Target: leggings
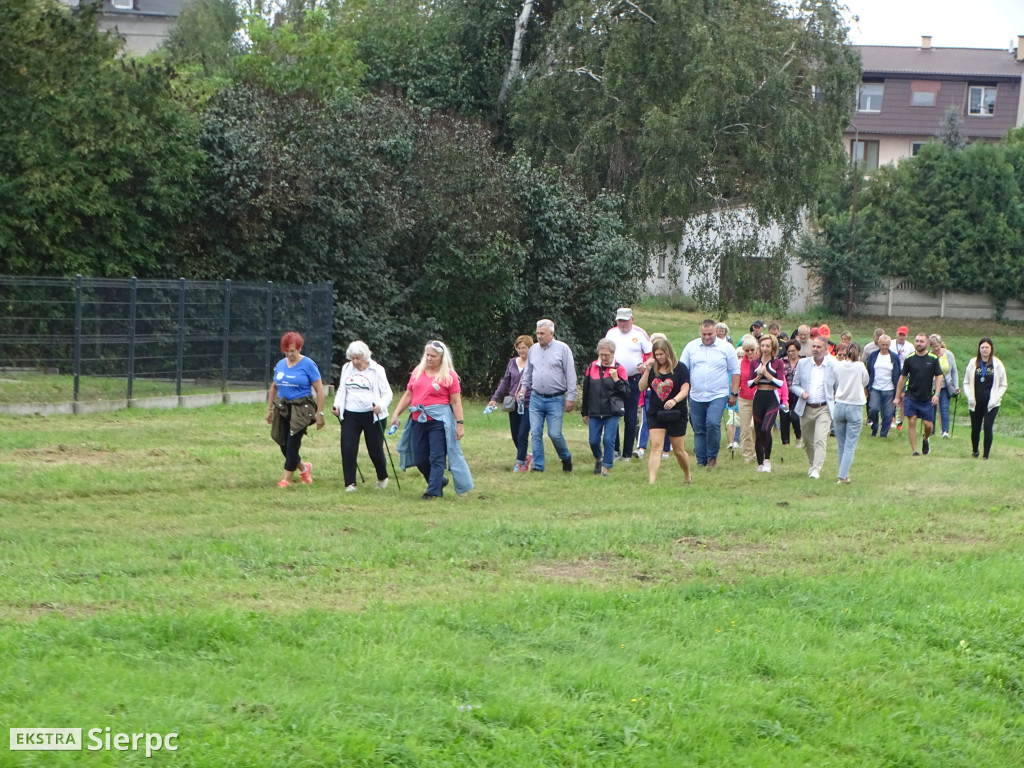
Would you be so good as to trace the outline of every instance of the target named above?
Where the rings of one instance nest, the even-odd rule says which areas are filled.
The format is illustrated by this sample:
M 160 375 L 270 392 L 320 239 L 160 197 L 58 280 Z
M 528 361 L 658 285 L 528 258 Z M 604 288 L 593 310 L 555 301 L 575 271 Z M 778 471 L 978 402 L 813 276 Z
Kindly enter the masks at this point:
M 285 458 L 284 469 L 291 472 L 295 471 L 300 465 L 301 459 L 299 453 L 302 439 L 306 432 L 304 429 L 299 432 L 294 434 L 289 434 L 285 445 L 280 445 L 281 451 Z
M 993 426 L 999 407 L 988 409 L 987 398 L 985 402 L 977 401 L 975 409 L 970 412 L 971 422 L 971 436 L 972 450 L 974 454 L 978 453 L 980 432 L 984 429 L 983 457 L 988 459 L 993 439 Z
M 343 467 L 344 482 L 347 487 L 356 484 L 357 462 L 360 434 L 364 435 L 368 455 L 375 469 L 378 482 L 388 478 L 387 466 L 383 446 L 383 434 L 380 422 L 376 421 L 373 411 L 355 412 L 345 410 L 341 424 L 340 448 Z
M 775 414 L 768 415 L 774 409 L 778 408 L 779 402 L 776 392 L 772 390 L 755 390 L 753 402 L 753 417 L 756 458 L 759 466 L 766 460 L 770 460 L 773 440 L 772 435 L 772 427 Z

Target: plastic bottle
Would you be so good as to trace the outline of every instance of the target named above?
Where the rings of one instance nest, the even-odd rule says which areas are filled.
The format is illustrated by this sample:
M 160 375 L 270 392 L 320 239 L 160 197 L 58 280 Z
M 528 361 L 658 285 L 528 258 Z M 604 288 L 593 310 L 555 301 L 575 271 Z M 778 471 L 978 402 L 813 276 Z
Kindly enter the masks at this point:
M 397 431 L 399 427 L 398 424 L 392 424 L 387 431 L 388 436 L 393 435 L 397 432 Z
M 483 415 L 488 415 L 496 409 L 496 406 L 487 405 L 483 411 Z

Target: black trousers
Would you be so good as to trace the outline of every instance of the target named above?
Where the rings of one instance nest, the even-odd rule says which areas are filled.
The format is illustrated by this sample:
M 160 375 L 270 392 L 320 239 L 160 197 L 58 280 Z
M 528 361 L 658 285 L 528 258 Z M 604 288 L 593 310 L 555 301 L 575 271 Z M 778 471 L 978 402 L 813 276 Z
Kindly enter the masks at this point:
M 281 451 L 285 458 L 284 469 L 287 471 L 294 471 L 300 468 L 301 459 L 299 453 L 303 436 L 307 433 L 304 428 L 302 431 L 289 435 L 285 445 L 280 445 Z
M 383 433 L 380 422 L 375 421 L 373 411 L 355 412 L 344 410 L 341 425 L 340 448 L 343 467 L 344 482 L 346 486 L 356 484 L 356 466 L 360 435 L 364 435 L 368 455 L 375 469 L 378 482 L 388 478 L 387 467 L 383 444 Z
M 976 404 L 975 410 L 970 412 L 971 422 L 971 440 L 973 453 L 978 453 L 980 433 L 984 430 L 983 457 L 988 458 L 992 446 L 994 421 L 999 410 L 998 406 L 989 410 L 987 400 L 983 403 L 979 400 Z
M 780 410 L 779 417 L 781 435 L 783 444 L 788 445 L 790 441 L 790 428 L 792 427 L 793 433 L 798 441 L 802 436 L 800 418 L 796 416 L 795 409 L 796 404 L 799 398 L 794 393 L 790 392 L 788 402 L 789 412 L 785 413 Z

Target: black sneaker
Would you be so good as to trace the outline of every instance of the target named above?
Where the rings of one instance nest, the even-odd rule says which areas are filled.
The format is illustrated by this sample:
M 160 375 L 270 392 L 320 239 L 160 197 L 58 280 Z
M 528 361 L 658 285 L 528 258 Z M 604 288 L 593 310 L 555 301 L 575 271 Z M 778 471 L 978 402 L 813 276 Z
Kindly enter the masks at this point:
M 449 479 L 447 476 L 443 476 L 442 479 L 442 489 L 448 486 L 449 484 Z
M 593 475 L 600 475 L 602 466 L 602 460 L 600 459 L 595 460 L 594 470 Z
M 912 456 L 918 456 L 922 455 L 917 451 L 914 451 L 912 454 Z
M 922 452 L 924 455 L 928 455 L 930 451 L 929 440 L 928 438 L 924 438 L 922 442 Z
M 573 470 L 573 466 L 571 457 L 562 461 L 563 471 L 570 474 Z
M 535 466 L 530 469 L 530 472 L 543 473 L 544 470 Z
M 421 496 L 421 500 L 428 501 L 432 501 L 440 497 L 431 494 L 425 493 Z

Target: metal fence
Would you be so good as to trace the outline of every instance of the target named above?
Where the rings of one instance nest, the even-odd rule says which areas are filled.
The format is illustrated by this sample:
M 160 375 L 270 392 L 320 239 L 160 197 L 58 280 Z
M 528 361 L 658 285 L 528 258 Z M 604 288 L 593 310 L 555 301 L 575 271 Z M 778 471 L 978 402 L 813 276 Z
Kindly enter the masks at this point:
M 284 332 L 295 329 L 305 337 L 304 353 L 317 362 L 325 381 L 331 377 L 333 284 L 280 285 L 272 283 L 234 283 L 229 281 L 149 280 L 135 279 L 18 277 L 0 276 L 0 368 L 74 376 L 74 401 L 79 401 L 81 377 L 124 378 L 127 399 L 132 399 L 134 386 L 141 378 L 174 383 L 176 396 L 182 395 L 182 384 L 202 383 L 228 392 L 228 387 L 257 388 L 269 386 L 273 367 L 281 356 L 279 341 Z

